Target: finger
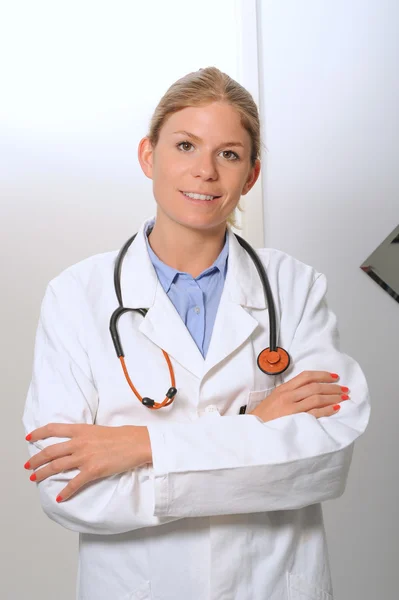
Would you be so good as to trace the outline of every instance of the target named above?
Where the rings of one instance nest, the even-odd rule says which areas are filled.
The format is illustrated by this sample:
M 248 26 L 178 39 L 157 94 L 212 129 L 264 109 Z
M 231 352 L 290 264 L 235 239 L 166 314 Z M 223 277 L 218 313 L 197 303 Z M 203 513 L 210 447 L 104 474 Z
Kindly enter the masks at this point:
M 338 395 L 319 395 L 311 396 L 295 404 L 294 407 L 298 410 L 295 412 L 308 412 L 314 409 L 321 409 L 332 406 L 336 405 L 345 401 L 342 395 L 336 394 Z M 346 399 L 350 399 L 349 397 Z
M 79 468 L 79 462 L 75 456 L 66 457 L 52 461 L 47 465 L 35 471 L 30 477 L 31 481 L 36 481 L 34 482 L 39 483 L 47 478 L 64 472 L 72 469 Z
M 77 435 L 81 432 L 83 428 L 89 426 L 86 424 L 72 424 L 54 423 L 50 423 L 46 425 L 41 427 L 34 430 L 26 436 L 26 439 L 31 442 L 33 442 L 51 437 L 69 437 L 71 438 Z
M 297 402 L 312 396 L 327 395 L 338 395 L 347 394 L 349 388 L 345 387 L 344 389 L 340 386 L 336 384 L 319 383 L 313 382 L 290 392 L 290 401 Z
M 315 409 L 308 411 L 307 410 L 308 414 L 311 414 L 317 418 L 326 417 L 331 416 L 338 413 L 340 409 L 340 405 L 333 405 L 338 407 L 339 408 L 335 408 L 332 406 L 324 407 L 326 408 Z
M 71 455 L 73 451 L 73 444 L 71 441 L 61 442 L 47 447 L 33 456 L 25 465 L 25 468 L 30 469 L 36 469 L 41 466 L 55 459 L 66 456 Z
M 61 502 L 67 500 L 73 495 L 81 488 L 88 483 L 94 480 L 92 475 L 87 472 L 81 472 L 70 481 L 68 485 L 64 488 L 56 498 L 57 502 Z
M 294 390 L 300 387 L 314 382 L 318 383 L 322 383 L 324 382 L 329 383 L 338 381 L 339 377 L 333 377 L 333 374 L 327 371 L 304 371 L 299 374 L 290 380 L 278 386 L 286 391 Z

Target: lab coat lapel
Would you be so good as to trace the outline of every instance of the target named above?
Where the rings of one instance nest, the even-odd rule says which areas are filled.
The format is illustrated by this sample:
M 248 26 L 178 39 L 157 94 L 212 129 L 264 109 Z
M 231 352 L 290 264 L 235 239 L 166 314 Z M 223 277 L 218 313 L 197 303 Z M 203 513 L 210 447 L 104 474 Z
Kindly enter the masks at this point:
M 205 361 L 204 376 L 221 362 L 229 357 L 237 348 L 243 344 L 254 331 L 258 325 L 256 319 L 249 314 L 244 308 L 234 303 L 225 296 L 221 300 L 216 318 L 208 351 Z
M 250 313 L 247 309 L 266 309 L 267 305 L 260 279 L 253 262 L 247 252 L 243 249 L 230 228 L 229 233 L 229 247 L 228 268 L 224 287 L 215 321 L 209 348 L 206 357 L 204 375 L 228 357 L 252 335 L 258 325 L 258 321 Z
M 186 369 L 192 373 L 198 378 L 202 378 L 204 367 L 204 360 L 202 355 L 190 333 L 182 319 L 159 282 L 156 289 L 155 301 L 153 305 L 149 310 L 139 329 L 145 335 L 154 343 L 165 351 Z

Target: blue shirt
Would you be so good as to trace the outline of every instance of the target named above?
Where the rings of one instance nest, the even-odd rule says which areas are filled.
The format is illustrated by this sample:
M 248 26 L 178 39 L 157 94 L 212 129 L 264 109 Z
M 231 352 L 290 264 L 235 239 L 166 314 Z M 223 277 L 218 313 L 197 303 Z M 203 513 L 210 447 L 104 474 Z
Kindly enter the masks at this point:
M 212 265 L 194 278 L 190 274 L 176 270 L 162 262 L 155 254 L 151 248 L 147 237 L 155 222 L 154 218 L 148 225 L 145 231 L 147 247 L 150 258 L 162 286 L 171 301 L 182 319 L 203 356 L 205 358 L 208 350 L 216 315 L 224 285 L 228 263 L 228 241 L 229 231 L 226 229 L 225 244 L 220 254 Z

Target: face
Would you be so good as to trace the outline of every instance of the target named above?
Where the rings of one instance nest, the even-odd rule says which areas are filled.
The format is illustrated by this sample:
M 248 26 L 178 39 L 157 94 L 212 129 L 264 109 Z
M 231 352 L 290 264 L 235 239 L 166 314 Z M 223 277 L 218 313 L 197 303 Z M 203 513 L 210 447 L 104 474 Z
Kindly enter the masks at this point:
M 158 206 L 157 221 L 165 224 L 173 222 L 189 228 L 205 230 L 225 228 L 227 218 L 237 205 L 241 196 L 246 194 L 257 180 L 260 169 L 260 160 L 252 169 L 250 163 L 251 141 L 248 133 L 241 125 L 239 115 L 235 109 L 226 103 L 212 103 L 205 106 L 185 108 L 171 115 L 163 125 L 156 148 L 152 148 L 148 138 L 142 138 L 139 147 L 139 160 L 145 174 L 152 179 L 154 196 Z M 194 199 L 186 196 L 183 192 L 210 195 L 215 199 Z

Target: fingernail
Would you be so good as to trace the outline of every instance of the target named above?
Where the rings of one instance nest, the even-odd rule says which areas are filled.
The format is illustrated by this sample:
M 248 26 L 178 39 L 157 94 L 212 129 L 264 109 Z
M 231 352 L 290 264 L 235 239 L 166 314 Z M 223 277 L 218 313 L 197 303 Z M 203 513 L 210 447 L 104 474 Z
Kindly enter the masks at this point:
M 27 461 L 24 466 L 25 469 L 30 469 L 30 463 L 31 462 Z
M 336 379 L 340 376 L 339 375 L 335 373 L 331 373 L 331 376 Z
M 341 390 L 344 392 L 348 392 L 349 390 L 349 388 L 345 386 L 341 386 Z
M 25 439 L 28 441 L 32 440 L 31 439 L 31 434 L 28 434 Z
M 31 477 L 30 475 L 30 480 L 33 481 L 37 480 L 36 479 L 36 474 L 34 473 L 32 473 Z
M 340 409 L 340 405 L 334 405 L 333 408 L 336 412 L 337 411 Z
M 341 396 L 342 401 L 343 400 L 347 400 L 349 397 L 349 396 L 345 394 Z
M 58 495 L 56 499 L 56 500 L 58 503 L 62 501 L 62 499 L 61 495 Z

